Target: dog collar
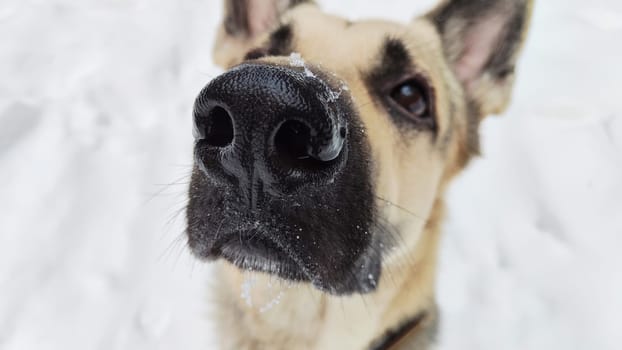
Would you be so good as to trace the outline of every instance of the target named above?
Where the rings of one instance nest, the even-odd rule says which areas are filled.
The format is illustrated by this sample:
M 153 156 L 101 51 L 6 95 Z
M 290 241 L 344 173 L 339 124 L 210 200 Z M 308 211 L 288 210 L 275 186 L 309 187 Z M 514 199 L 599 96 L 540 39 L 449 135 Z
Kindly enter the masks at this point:
M 409 319 L 402 323 L 398 328 L 387 331 L 383 336 L 372 343 L 370 350 L 396 350 L 408 336 L 419 329 L 422 322 L 426 316 L 426 312 L 424 311 Z

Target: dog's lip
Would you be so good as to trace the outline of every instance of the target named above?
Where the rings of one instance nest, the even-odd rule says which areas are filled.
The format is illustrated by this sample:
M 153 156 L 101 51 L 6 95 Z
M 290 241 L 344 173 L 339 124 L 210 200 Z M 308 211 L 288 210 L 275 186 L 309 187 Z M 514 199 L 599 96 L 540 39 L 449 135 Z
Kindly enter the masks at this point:
M 285 246 L 277 240 L 271 238 L 267 235 L 255 230 L 239 230 L 227 234 L 216 242 L 212 250 L 212 255 L 224 258 L 241 269 L 264 272 L 285 276 L 289 279 L 298 281 L 303 280 L 312 280 L 311 275 L 303 262 Z
M 373 256 L 363 255 L 352 264 L 353 270 L 337 278 L 330 277 L 320 266 L 312 261 L 305 261 L 305 257 L 311 259 L 310 255 L 301 256 L 302 252 L 296 253 L 297 249 L 289 247 L 286 240 L 279 240 L 255 225 L 255 228 L 250 229 L 246 227 L 231 231 L 219 232 L 217 239 L 208 244 L 201 244 L 201 241 L 196 241 L 190 247 L 196 257 L 206 260 L 217 260 L 221 258 L 227 261 L 241 270 L 261 272 L 277 276 L 283 279 L 298 282 L 310 282 L 316 289 L 335 295 L 343 295 L 357 292 L 368 293 L 375 290 L 380 274 L 380 265 L 375 266 Z

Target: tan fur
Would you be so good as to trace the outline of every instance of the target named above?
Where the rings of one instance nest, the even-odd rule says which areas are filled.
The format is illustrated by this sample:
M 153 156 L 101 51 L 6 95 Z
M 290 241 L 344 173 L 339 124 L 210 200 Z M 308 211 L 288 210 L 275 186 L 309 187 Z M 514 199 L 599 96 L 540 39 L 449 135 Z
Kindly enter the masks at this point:
M 436 320 L 434 292 L 437 249 L 444 210 L 443 196 L 448 183 L 465 165 L 474 152 L 469 139 L 469 123 L 476 123 L 485 114 L 502 112 L 508 104 L 513 76 L 501 82 L 483 74 L 475 83 L 474 91 L 466 91 L 446 61 L 440 35 L 429 20 L 422 18 L 405 25 L 382 21 L 361 21 L 348 26 L 343 19 L 325 14 L 313 5 L 305 4 L 296 7 L 285 14 L 281 22 L 295 25 L 295 48 L 306 61 L 316 64 L 326 71 L 332 72 L 347 85 L 361 116 L 373 152 L 375 188 L 382 216 L 400 231 L 400 239 L 383 263 L 383 273 L 377 290 L 371 294 L 338 297 L 325 294 L 306 284 L 290 285 L 271 276 L 243 271 L 220 261 L 217 294 L 217 318 L 222 349 L 365 349 L 388 329 L 396 327 L 414 315 L 425 311 L 425 319 L 395 348 L 404 349 L 427 349 Z M 379 44 L 388 37 L 396 37 L 405 42 L 420 72 L 430 80 L 435 88 L 435 106 L 438 129 L 436 139 L 429 133 L 414 131 L 405 140 L 382 106 L 374 103 L 359 74 L 377 63 Z M 246 51 L 264 42 L 267 34 L 254 38 L 230 37 L 222 29 L 218 36 L 214 60 L 224 67 L 230 67 L 240 62 Z M 478 109 L 474 121 L 465 116 L 473 112 L 468 104 L 467 92 Z M 271 62 L 287 65 L 287 59 L 268 58 Z M 276 298 L 280 303 L 266 310 L 261 309 Z

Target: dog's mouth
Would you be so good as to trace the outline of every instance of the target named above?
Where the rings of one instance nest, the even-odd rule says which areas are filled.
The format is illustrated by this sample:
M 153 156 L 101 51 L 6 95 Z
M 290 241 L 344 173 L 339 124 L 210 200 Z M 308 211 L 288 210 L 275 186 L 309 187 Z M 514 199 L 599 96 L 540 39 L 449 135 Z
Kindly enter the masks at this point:
M 246 271 L 267 273 L 292 282 L 309 283 L 319 290 L 337 295 L 356 293 L 367 293 L 375 290 L 381 271 L 381 253 L 375 240 L 367 237 L 377 236 L 364 230 L 362 225 L 344 226 L 330 230 L 328 226 L 317 231 L 286 215 L 278 215 L 286 221 L 279 224 L 270 224 L 263 220 L 273 221 L 268 218 L 258 221 L 250 221 L 242 219 L 223 220 L 216 225 L 195 230 L 191 224 L 189 228 L 189 247 L 195 256 L 204 260 L 214 260 L 223 259 L 240 269 Z M 325 217 L 327 223 L 337 218 Z
M 303 281 L 312 279 L 303 262 L 290 249 L 279 242 L 271 239 L 259 229 L 237 231 L 228 234 L 223 238 L 215 243 L 209 254 L 210 256 L 221 257 L 243 270 L 262 272 L 273 274 L 294 281 Z

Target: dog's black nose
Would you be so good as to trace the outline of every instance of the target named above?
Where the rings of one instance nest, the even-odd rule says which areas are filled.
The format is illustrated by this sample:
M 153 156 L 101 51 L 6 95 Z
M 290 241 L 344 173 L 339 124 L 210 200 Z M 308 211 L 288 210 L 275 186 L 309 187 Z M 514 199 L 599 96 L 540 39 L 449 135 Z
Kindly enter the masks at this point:
M 256 63 L 241 65 L 216 78 L 202 90 L 195 103 L 194 122 L 196 143 L 195 154 L 197 163 L 207 175 L 217 180 L 224 180 L 237 186 L 244 192 L 252 194 L 258 185 L 265 191 L 276 193 L 285 193 L 306 185 L 325 185 L 331 183 L 347 159 L 347 127 L 345 115 L 348 107 L 341 97 L 341 91 L 331 87 L 330 83 L 307 69 Z

